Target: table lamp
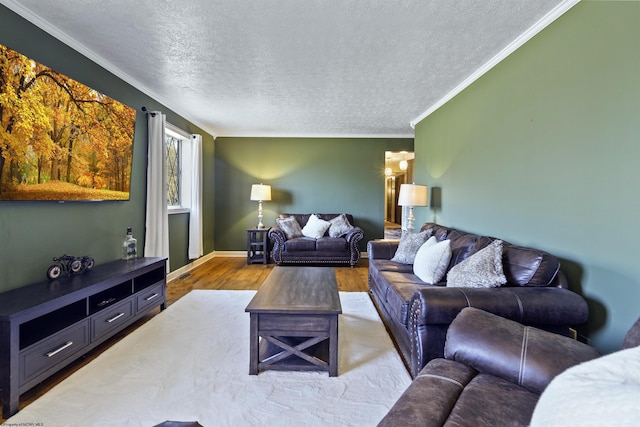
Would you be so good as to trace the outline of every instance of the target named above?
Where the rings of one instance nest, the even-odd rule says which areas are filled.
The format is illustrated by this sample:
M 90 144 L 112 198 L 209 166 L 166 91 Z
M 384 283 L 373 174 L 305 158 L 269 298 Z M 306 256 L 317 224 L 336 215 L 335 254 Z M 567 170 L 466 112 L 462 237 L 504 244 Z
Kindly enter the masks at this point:
M 414 223 L 415 219 L 413 210 L 414 206 L 428 206 L 428 187 L 424 185 L 418 185 L 414 184 L 401 184 L 398 200 L 398 205 L 403 206 L 409 206 L 409 211 L 407 219 L 407 232 L 414 233 Z
M 258 224 L 257 228 L 261 229 L 265 227 L 262 221 L 263 219 L 263 214 L 262 201 L 271 201 L 271 188 L 269 185 L 265 185 L 261 184 L 253 184 L 251 190 L 250 200 L 254 201 L 258 201 Z

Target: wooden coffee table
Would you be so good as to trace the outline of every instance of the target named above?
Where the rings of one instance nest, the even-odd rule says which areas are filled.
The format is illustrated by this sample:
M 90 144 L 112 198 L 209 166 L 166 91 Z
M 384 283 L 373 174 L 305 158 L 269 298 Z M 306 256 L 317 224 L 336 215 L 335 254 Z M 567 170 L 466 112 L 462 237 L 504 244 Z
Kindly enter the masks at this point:
M 254 375 L 263 370 L 287 370 L 302 371 L 313 370 L 328 371 L 329 376 L 338 376 L 338 316 L 342 311 L 334 269 L 329 267 L 285 267 L 277 266 L 273 270 L 244 311 L 250 313 L 250 374 Z

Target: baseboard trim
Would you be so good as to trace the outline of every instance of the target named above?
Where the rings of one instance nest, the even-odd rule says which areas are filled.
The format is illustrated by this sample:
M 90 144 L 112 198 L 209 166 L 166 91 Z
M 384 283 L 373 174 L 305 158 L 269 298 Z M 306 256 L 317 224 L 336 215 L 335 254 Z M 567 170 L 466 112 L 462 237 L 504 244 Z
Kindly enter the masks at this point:
M 201 257 L 178 269 L 167 274 L 167 282 L 174 280 L 187 273 L 194 268 L 216 257 L 247 257 L 247 251 L 214 251 Z M 361 259 L 368 259 L 368 252 L 361 252 Z
M 246 257 L 247 255 L 246 251 L 216 251 L 215 254 L 216 257 Z M 361 252 L 361 258 L 367 259 L 368 257 L 368 253 L 366 252 Z
M 245 251 L 215 251 L 216 257 L 247 257 L 247 252 Z
M 167 274 L 167 283 L 187 273 L 194 268 L 214 258 L 216 255 L 215 251 L 203 256 L 178 269 Z

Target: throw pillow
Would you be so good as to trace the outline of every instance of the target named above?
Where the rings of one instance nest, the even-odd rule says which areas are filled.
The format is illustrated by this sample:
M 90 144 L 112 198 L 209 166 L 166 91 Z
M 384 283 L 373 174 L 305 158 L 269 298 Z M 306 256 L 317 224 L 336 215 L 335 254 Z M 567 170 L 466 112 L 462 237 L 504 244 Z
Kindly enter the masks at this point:
M 438 242 L 434 235 L 421 246 L 416 254 L 413 266 L 414 274 L 424 282 L 430 284 L 436 284 L 440 282 L 445 275 L 452 255 L 450 244 L 450 240 L 446 240 Z
M 302 231 L 299 224 L 294 216 L 290 216 L 285 218 L 277 218 L 276 222 L 285 234 L 288 240 L 299 237 L 303 237 Z
M 323 237 L 325 233 L 330 226 L 330 222 L 320 219 L 316 214 L 312 214 L 309 218 L 306 225 L 302 228 L 302 234 L 306 237 L 314 238 L 317 239 Z
M 341 214 L 328 221 L 330 222 L 329 235 L 331 237 L 340 237 L 348 233 L 352 229 L 354 228 L 349 222 L 345 214 Z
M 494 240 L 491 244 L 451 268 L 447 276 L 447 287 L 473 287 L 480 288 L 499 287 L 507 282 L 502 266 L 503 244 L 502 240 Z
M 430 236 L 430 230 L 426 230 L 419 233 L 413 233 L 403 232 L 402 236 L 395 254 L 391 260 L 392 261 L 404 264 L 413 264 L 417 252 L 420 248 Z

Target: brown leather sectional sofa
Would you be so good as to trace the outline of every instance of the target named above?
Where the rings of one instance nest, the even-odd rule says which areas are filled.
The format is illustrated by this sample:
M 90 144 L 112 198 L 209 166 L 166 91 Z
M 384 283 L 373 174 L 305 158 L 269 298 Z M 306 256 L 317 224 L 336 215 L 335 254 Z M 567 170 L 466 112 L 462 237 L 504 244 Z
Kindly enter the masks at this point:
M 571 335 L 571 328 L 586 322 L 588 317 L 588 308 L 584 298 L 568 289 L 566 278 L 560 270 L 560 262 L 550 254 L 536 249 L 518 246 L 503 242 L 502 264 L 507 283 L 503 286 L 492 288 L 463 288 L 446 286 L 446 275 L 442 282 L 432 285 L 422 282 L 413 272 L 413 265 L 391 261 L 400 242 L 396 240 L 376 240 L 368 242 L 369 272 L 369 283 L 370 293 L 395 341 L 412 377 L 416 377 L 429 360 L 443 357 L 447 328 L 464 307 L 475 307 L 521 323 L 565 335 Z M 447 270 L 489 245 L 496 239 L 492 237 L 478 235 L 432 223 L 425 223 L 419 231 L 426 231 L 440 242 L 449 238 L 452 255 Z

